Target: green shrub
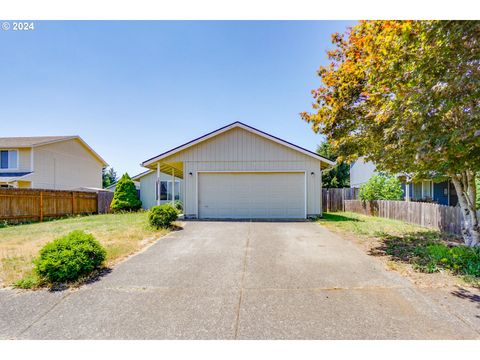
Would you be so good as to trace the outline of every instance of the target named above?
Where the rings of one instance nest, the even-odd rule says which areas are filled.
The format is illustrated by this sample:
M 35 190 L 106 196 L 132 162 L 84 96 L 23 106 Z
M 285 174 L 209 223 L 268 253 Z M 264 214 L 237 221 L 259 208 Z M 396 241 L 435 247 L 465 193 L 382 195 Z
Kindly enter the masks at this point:
M 178 212 L 173 206 L 169 204 L 164 205 L 156 206 L 151 209 L 148 216 L 149 221 L 150 225 L 156 228 L 166 228 L 170 226 L 176 220 L 178 216 Z
M 15 288 L 26 289 L 31 289 L 35 288 L 39 286 L 41 282 L 37 275 L 28 275 L 23 278 L 15 282 L 13 285 Z
M 100 267 L 105 259 L 106 255 L 106 251 L 92 235 L 79 230 L 71 231 L 68 235 L 59 238 L 47 244 L 41 249 L 39 258 L 34 261 L 36 275 L 50 283 L 55 283 L 73 281 L 89 274 Z
M 113 211 L 135 211 L 140 209 L 142 203 L 138 197 L 137 190 L 134 183 L 126 172 L 117 183 L 112 201 L 110 206 Z
M 473 248 L 462 246 L 449 247 L 442 244 L 435 244 L 427 246 L 428 264 L 431 268 L 442 268 L 450 270 L 455 273 L 477 277 L 480 277 L 480 248 Z
M 179 212 L 177 213 L 182 213 L 183 209 L 183 204 L 180 200 L 176 200 L 174 203 L 174 205 L 175 209 Z
M 363 184 L 360 188 L 359 196 L 361 200 L 369 201 L 374 200 L 402 200 L 403 191 L 401 185 L 401 183 L 397 177 L 392 176 L 388 176 L 380 173 L 381 174 L 375 174 L 371 177 L 367 183 Z

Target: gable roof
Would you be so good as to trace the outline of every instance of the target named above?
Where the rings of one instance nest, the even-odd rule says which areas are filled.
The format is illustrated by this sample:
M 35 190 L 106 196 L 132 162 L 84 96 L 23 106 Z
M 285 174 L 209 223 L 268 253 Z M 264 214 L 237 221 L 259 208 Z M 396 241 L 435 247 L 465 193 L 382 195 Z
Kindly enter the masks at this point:
M 143 166 L 147 166 L 162 159 L 184 150 L 190 147 L 235 128 L 240 128 L 268 139 L 272 141 L 285 146 L 330 165 L 335 165 L 335 162 L 321 156 L 316 153 L 277 137 L 240 122 L 237 121 L 213 131 L 179 146 L 165 152 L 161 154 L 146 160 L 140 164 Z
M 10 148 L 32 147 L 46 144 L 56 142 L 63 141 L 75 138 L 77 136 L 37 136 L 33 137 L 0 137 L 0 148 Z
M 0 148 L 6 149 L 11 148 L 31 148 L 48 144 L 70 140 L 77 139 L 104 165 L 108 165 L 103 158 L 90 147 L 80 136 L 76 135 L 72 135 L 70 136 L 44 136 L 22 137 L 0 137 Z
M 150 169 L 149 169 L 136 175 L 131 177 L 132 180 L 137 181 L 144 176 L 154 171 Z

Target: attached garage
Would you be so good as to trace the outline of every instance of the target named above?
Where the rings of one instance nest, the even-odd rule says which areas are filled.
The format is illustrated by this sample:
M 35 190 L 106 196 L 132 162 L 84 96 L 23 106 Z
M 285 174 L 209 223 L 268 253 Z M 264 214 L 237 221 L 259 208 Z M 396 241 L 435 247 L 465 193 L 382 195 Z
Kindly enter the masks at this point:
M 301 219 L 306 217 L 306 200 L 305 173 L 297 172 L 200 172 L 198 176 L 198 213 L 200 219 L 243 219 L 247 218 L 258 219 Z
M 156 176 L 157 182 L 151 181 L 149 187 L 142 186 L 142 198 L 151 198 L 150 203 L 159 203 L 157 188 L 163 173 L 181 179 L 184 213 L 186 218 L 201 219 L 304 219 L 308 217 L 321 215 L 321 179 L 323 169 L 335 163 L 315 153 L 242 123 L 235 122 L 145 161 L 141 165 L 154 171 L 150 176 Z

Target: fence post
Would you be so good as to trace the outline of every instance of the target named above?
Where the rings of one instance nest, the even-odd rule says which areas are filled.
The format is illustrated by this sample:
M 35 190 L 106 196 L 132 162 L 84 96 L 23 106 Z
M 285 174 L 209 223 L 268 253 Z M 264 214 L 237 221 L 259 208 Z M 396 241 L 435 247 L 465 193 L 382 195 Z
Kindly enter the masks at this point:
M 75 206 L 74 208 L 75 199 L 74 194 L 75 194 L 72 190 L 72 215 L 75 215 Z
M 43 220 L 43 193 L 41 190 L 40 195 L 40 222 L 44 221 Z

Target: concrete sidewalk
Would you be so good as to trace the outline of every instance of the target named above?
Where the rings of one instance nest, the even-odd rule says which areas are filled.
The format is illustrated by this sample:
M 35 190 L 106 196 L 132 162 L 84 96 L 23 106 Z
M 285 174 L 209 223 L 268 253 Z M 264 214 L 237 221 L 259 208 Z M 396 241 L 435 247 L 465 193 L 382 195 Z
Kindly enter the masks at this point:
M 365 254 L 355 246 L 314 223 L 234 222 L 188 222 L 184 229 L 170 234 L 145 251 L 124 262 L 96 283 L 61 292 L 0 290 L 0 338 L 39 339 L 476 339 L 480 338 L 480 315 L 478 294 L 451 295 L 449 290 L 416 288 L 410 281 L 393 272 L 386 271 L 381 263 Z

